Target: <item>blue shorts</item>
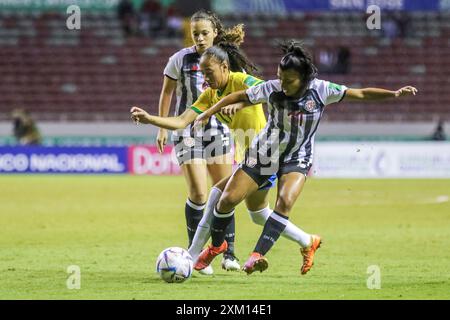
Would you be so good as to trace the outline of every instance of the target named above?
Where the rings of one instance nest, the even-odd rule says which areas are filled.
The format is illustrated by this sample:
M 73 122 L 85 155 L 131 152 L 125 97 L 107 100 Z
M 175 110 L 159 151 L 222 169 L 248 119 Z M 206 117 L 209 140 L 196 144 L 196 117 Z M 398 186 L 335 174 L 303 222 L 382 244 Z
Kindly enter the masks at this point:
M 274 174 L 268 178 L 268 180 L 261 185 L 258 189 L 258 191 L 261 190 L 267 190 L 275 186 L 277 178 L 277 176 L 278 175 Z
M 261 174 L 261 168 L 258 164 L 250 166 L 247 165 L 247 161 L 245 161 L 240 164 L 240 168 L 256 182 L 260 188 L 259 190 L 263 190 L 268 189 L 275 185 L 275 180 L 285 174 L 292 172 L 296 172 L 304 174 L 306 178 L 312 165 L 309 163 L 305 163 L 301 161 L 292 162 L 288 163 L 282 163 L 280 168 L 276 171 L 278 172 L 270 175 L 270 173 L 266 174 Z

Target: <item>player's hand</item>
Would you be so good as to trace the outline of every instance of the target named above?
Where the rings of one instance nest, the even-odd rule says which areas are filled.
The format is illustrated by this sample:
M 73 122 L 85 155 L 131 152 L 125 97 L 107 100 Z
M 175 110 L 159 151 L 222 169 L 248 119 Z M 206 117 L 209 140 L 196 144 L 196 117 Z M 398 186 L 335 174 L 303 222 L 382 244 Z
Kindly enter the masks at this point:
M 164 129 L 160 128 L 158 132 L 157 139 L 157 146 L 159 153 L 163 153 L 165 145 L 166 145 L 167 141 L 168 134 L 166 129 Z
M 192 130 L 196 130 L 200 128 L 205 124 L 206 124 L 210 117 L 207 112 L 203 112 L 202 114 L 198 115 L 192 126 Z
M 146 124 L 150 123 L 149 122 L 148 119 L 149 115 L 146 111 L 141 108 L 134 106 L 133 106 L 130 111 L 131 115 L 131 119 L 137 124 L 141 123 Z
M 417 95 L 415 94 L 419 91 L 414 87 L 410 86 L 406 86 L 404 87 L 399 89 L 395 92 L 395 96 L 398 97 L 409 95 Z
M 223 108 L 222 107 L 221 113 L 228 116 L 232 117 L 233 116 L 244 107 L 242 103 L 239 103 L 235 104 L 229 105 Z

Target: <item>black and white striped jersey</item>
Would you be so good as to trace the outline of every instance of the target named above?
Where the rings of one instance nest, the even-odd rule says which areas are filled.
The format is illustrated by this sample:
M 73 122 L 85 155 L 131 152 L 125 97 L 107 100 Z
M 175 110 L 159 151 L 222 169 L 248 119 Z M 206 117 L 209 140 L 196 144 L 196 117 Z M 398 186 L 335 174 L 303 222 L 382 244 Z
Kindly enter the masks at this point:
M 204 77 L 199 67 L 200 57 L 194 46 L 180 50 L 171 56 L 164 70 L 164 75 L 172 79 L 177 81 L 176 96 L 177 98 L 175 111 L 174 115 L 177 116 L 183 113 L 187 108 L 191 107 L 200 95 L 207 87 Z M 228 127 L 220 122 L 215 117 L 211 117 L 207 125 L 201 130 L 197 130 L 195 135 L 200 136 L 207 131 L 209 136 L 213 136 L 229 132 Z M 172 137 L 175 141 L 179 136 L 187 137 L 191 136 L 191 124 L 184 129 L 174 130 Z
M 245 91 L 251 103 L 268 103 L 269 111 L 269 116 L 267 125 L 253 141 L 251 148 L 254 156 L 267 161 L 283 163 L 298 162 L 305 167 L 311 165 L 312 161 L 315 135 L 326 105 L 341 101 L 345 95 L 347 87 L 322 80 L 312 80 L 303 96 L 298 99 L 288 97 L 284 94 L 279 80 L 271 80 L 257 86 L 251 87 Z

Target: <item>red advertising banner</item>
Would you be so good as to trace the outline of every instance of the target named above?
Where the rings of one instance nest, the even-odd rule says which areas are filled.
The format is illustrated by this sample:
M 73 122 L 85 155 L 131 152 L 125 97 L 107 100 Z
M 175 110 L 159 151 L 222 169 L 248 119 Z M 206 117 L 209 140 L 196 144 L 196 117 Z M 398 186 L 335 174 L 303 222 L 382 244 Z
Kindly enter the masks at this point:
M 159 153 L 156 146 L 130 146 L 128 149 L 128 153 L 129 173 L 139 175 L 181 175 L 181 170 L 176 159 L 173 146 L 166 146 L 162 154 Z

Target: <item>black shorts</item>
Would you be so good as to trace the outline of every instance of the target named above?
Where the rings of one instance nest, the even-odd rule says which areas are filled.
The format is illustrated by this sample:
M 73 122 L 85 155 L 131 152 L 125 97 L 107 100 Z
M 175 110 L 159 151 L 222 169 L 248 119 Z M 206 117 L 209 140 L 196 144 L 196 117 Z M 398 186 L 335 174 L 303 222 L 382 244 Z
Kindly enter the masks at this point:
M 225 155 L 231 153 L 231 148 L 230 133 L 225 133 L 210 137 L 178 137 L 174 142 L 176 157 L 180 166 L 187 161 L 195 159 L 203 159 L 207 160 L 219 156 Z
M 255 161 L 248 161 L 247 156 L 245 160 L 240 164 L 240 168 L 254 180 L 260 188 L 261 187 L 267 185 L 273 175 L 276 174 L 278 179 L 283 175 L 293 172 L 297 172 L 303 174 L 304 174 L 306 178 L 311 168 L 312 164 L 302 160 L 283 163 L 279 163 L 276 167 L 272 168 L 272 169 Z

